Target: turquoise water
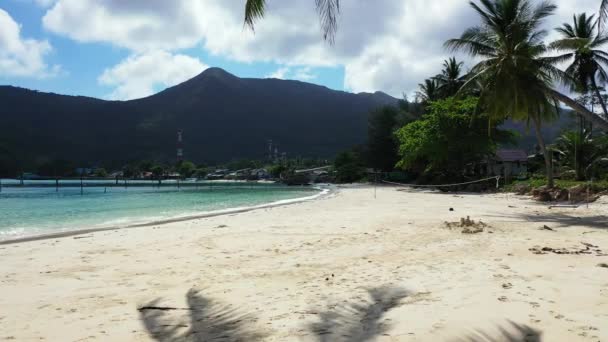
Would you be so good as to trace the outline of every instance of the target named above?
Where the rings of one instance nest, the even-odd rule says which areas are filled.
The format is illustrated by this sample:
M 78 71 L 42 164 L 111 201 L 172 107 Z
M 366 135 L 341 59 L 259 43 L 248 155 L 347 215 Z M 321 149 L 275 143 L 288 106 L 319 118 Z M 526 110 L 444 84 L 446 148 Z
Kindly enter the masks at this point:
M 0 240 L 71 230 L 101 227 L 123 226 L 198 214 L 209 211 L 252 206 L 268 203 L 316 195 L 320 191 L 306 187 L 288 187 L 271 184 L 244 185 L 235 183 L 220 185 L 176 188 L 172 186 L 158 188 L 153 186 L 133 187 L 85 187 L 82 196 L 80 187 L 62 187 L 57 190 L 53 187 L 3 187 L 0 193 Z

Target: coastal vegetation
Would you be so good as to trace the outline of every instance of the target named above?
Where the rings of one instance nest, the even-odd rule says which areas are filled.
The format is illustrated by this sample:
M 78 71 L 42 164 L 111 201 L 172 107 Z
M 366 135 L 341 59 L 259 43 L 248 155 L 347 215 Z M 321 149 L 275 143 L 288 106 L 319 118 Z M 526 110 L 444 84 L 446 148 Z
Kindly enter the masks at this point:
M 547 148 L 541 132 L 541 124 L 554 120 L 557 114 L 556 101 L 552 96 L 554 81 L 567 82 L 567 76 L 555 66 L 557 59 L 545 56 L 548 50 L 542 39 L 548 34 L 540 28 L 543 20 L 554 12 L 556 7 L 548 2 L 542 2 L 535 6 L 528 0 L 495 0 L 493 1 L 482 1 L 480 6 L 473 2 L 471 5 L 481 18 L 483 25 L 469 28 L 459 38 L 448 40 L 445 46 L 452 50 L 466 52 L 474 57 L 482 60 L 471 69 L 471 75 L 464 87 L 477 81 L 481 83 L 480 102 L 487 112 L 490 119 L 501 120 L 508 118 L 532 123 L 538 140 L 538 144 L 545 157 L 546 174 L 549 188 L 553 186 L 553 174 L 551 153 Z
M 393 170 L 399 159 L 398 152 L 399 145 L 395 132 L 404 125 L 417 119 L 419 115 L 409 112 L 407 102 L 401 101 L 405 105 L 400 107 L 386 106 L 378 109 L 372 112 L 369 119 L 366 151 L 367 157 L 367 165 L 372 168 L 384 172 L 389 172 Z
M 594 136 L 590 130 L 584 129 L 580 132 L 575 130 L 569 130 L 564 132 L 561 136 L 557 138 L 555 143 L 551 148 L 557 155 L 558 162 L 560 165 L 562 178 L 570 178 L 578 181 L 582 181 L 590 179 L 600 179 L 603 177 L 608 177 L 608 136 L 604 135 L 600 135 Z
M 507 144 L 512 141 L 512 133 L 498 128 L 500 121 L 491 121 L 488 127 L 488 115 L 484 113 L 476 113 L 479 99 L 475 97 L 457 98 L 452 97 L 430 103 L 428 112 L 421 119 L 408 124 L 398 130 L 396 134 L 399 144 L 399 153 L 400 159 L 396 166 L 414 172 L 421 177 L 439 182 L 454 181 L 462 181 L 466 176 L 479 178 L 483 176 L 480 162 L 492 154 L 500 143 Z
M 602 51 L 608 41 L 608 36 L 599 28 L 604 20 L 608 4 L 603 3 L 599 21 L 592 15 L 582 14 L 574 15 L 573 24 L 565 23 L 556 29 L 561 38 L 551 43 L 544 42 L 548 33 L 543 27 L 544 20 L 555 12 L 556 6 L 549 2 L 536 2 L 528 0 L 488 0 L 469 3 L 481 20 L 481 24 L 468 29 L 458 38 L 448 40 L 445 45 L 448 50 L 467 53 L 478 62 L 466 73 L 462 71 L 464 63 L 453 57 L 445 61 L 441 72 L 420 84 L 415 99 L 423 114 L 409 122 L 396 123 L 396 109 L 372 113 L 368 138 L 367 165 L 375 170 L 388 171 L 395 167 L 413 173 L 418 180 L 442 182 L 479 178 L 484 172 L 481 167 L 500 147 L 517 145 L 518 135 L 500 128 L 506 120 L 520 121 L 533 130 L 537 140 L 536 149 L 544 160 L 544 180 L 549 188 L 555 186 L 554 176 L 582 181 L 607 177 L 608 152 L 605 147 L 608 114 L 603 87 L 607 80 L 608 53 Z M 551 125 L 567 112 L 559 108 L 560 101 L 571 108 L 578 118 L 579 127 L 568 127 L 554 142 L 544 140 L 543 127 Z M 571 92 L 582 94 L 576 101 L 557 90 L 566 85 Z M 601 108 L 602 114 L 595 113 L 594 104 Z M 535 158 L 531 158 L 530 169 L 534 171 Z M 569 63 L 564 71 L 559 68 L 562 63 Z M 390 161 L 396 157 L 398 161 L 391 168 Z
M 366 175 L 364 165 L 364 161 L 360 153 L 355 150 L 343 152 L 337 155 L 334 162 L 335 177 L 335 181 L 339 183 L 352 183 L 363 179 Z

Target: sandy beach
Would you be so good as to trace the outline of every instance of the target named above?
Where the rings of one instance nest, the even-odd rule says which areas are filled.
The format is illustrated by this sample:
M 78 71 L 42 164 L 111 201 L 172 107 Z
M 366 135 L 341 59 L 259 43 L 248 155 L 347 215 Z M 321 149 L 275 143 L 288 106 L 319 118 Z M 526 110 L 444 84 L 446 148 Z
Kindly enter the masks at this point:
M 608 341 L 608 197 L 579 208 L 551 208 L 528 198 L 503 194 L 479 195 L 400 191 L 393 187 L 378 188 L 354 187 L 340 189 L 329 197 L 286 206 L 145 227 L 105 231 L 0 246 L 0 340 L 41 341 L 403 341 Z M 465 235 L 459 227 L 447 228 L 445 221 L 456 222 L 466 215 L 487 225 L 482 232 Z

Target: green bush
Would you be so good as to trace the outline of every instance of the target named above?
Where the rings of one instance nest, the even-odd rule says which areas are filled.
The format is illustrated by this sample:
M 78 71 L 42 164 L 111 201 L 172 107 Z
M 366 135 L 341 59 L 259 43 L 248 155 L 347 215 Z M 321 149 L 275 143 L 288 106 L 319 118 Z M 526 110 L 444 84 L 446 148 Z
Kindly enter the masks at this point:
M 338 155 L 335 160 L 334 165 L 336 180 L 339 183 L 352 183 L 357 181 L 361 181 L 365 176 L 365 170 L 363 166 L 363 162 L 359 154 L 353 151 L 349 151 L 347 152 L 343 152 Z

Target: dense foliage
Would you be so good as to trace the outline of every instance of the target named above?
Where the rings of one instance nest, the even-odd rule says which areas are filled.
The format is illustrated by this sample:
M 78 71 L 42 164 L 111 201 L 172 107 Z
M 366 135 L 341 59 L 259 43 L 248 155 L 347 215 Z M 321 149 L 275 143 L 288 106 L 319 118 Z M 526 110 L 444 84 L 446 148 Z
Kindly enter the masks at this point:
M 340 152 L 336 157 L 334 163 L 335 176 L 335 180 L 339 183 L 350 183 L 358 181 L 362 179 L 365 175 L 364 161 L 363 160 L 360 153 L 356 150 Z
M 563 177 L 570 170 L 574 175 L 574 179 L 578 181 L 608 177 L 608 136 L 604 135 L 593 136 L 592 132 L 588 130 L 584 130 L 581 132 L 573 130 L 567 130 L 556 141 L 551 150 L 557 152 L 561 163 L 561 172 Z
M 399 128 L 400 120 L 400 114 L 398 108 L 394 107 L 383 107 L 373 112 L 370 116 L 368 131 L 367 158 L 367 164 L 374 169 L 387 172 L 392 171 L 395 167 L 398 160 L 398 144 L 394 133 Z
M 462 99 L 450 98 L 433 102 L 429 105 L 429 113 L 419 120 L 406 125 L 396 132 L 400 144 L 399 153 L 401 158 L 398 165 L 402 168 L 435 178 L 461 179 L 468 174 L 475 173 L 475 169 L 485 158 L 493 153 L 498 142 L 507 142 L 511 136 L 508 132 L 497 129 L 498 121 L 490 122 L 490 134 L 488 134 L 488 115 L 475 115 L 479 100 L 473 96 Z

